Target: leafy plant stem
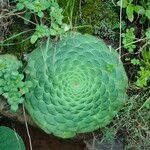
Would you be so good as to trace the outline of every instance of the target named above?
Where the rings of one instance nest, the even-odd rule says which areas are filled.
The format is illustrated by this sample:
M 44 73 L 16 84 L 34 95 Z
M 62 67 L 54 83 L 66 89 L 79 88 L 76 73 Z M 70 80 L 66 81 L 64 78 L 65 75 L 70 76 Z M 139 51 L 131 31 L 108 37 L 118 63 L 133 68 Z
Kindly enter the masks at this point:
M 146 38 L 142 38 L 130 43 L 126 44 L 125 46 L 126 46 L 136 43 L 149 39 L 150 39 L 149 37 L 144 37 Z M 122 46 L 120 47 L 119 47 L 115 50 L 117 51 L 121 49 L 122 48 L 124 47 Z
M 17 14 L 15 14 L 15 15 L 24 20 L 36 26 L 37 24 L 21 16 Z

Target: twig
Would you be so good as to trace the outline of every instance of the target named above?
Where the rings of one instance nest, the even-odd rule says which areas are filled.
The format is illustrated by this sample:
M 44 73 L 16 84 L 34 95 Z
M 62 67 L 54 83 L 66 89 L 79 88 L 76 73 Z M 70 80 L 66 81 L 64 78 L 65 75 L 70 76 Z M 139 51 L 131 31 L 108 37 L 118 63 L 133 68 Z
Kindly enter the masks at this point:
M 129 52 L 122 55 L 121 57 L 123 57 L 129 54 L 136 55 L 140 53 L 149 43 L 148 41 L 147 43 L 146 43 L 135 53 L 133 53 Z
M 92 146 L 92 150 L 95 150 L 95 143 L 96 139 L 94 135 L 94 132 L 93 135 L 93 139 Z
M 112 0 L 113 5 L 116 6 L 115 2 L 113 1 L 115 0 Z
M 24 119 L 26 128 L 29 141 L 30 149 L 31 150 L 32 150 L 32 146 L 31 137 L 29 131 L 28 125 L 25 112 L 24 104 L 22 104 L 23 112 Z
M 15 129 L 16 128 L 13 129 L 18 143 L 20 150 L 21 148 L 21 146 L 19 138 Z
M 38 25 L 37 24 L 21 16 L 17 14 L 15 15 L 22 19 L 34 25 Z
M 34 12 L 34 17 L 36 24 L 39 24 L 36 16 Z

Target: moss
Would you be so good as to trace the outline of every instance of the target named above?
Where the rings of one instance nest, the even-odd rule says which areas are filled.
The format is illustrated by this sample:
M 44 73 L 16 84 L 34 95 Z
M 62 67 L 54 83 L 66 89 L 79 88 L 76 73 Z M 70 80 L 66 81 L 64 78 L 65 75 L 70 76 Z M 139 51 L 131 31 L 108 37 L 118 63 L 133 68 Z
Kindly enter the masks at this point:
M 68 0 L 59 0 L 59 3 L 61 7 L 65 10 L 64 13 L 65 17 L 64 21 L 68 23 L 69 23 L 69 19 L 72 9 L 74 9 L 73 18 L 72 22 L 73 26 L 77 28 L 79 32 L 84 33 L 95 34 L 101 37 L 102 38 L 110 39 L 114 39 L 116 35 L 115 36 L 115 31 L 113 30 L 114 24 L 118 23 L 119 21 L 119 19 L 117 13 L 113 10 L 115 9 L 111 1 L 111 0 L 106 1 L 108 2 L 101 0 L 75 0 L 77 1 L 72 0 L 66 1 Z M 78 28 L 78 26 L 83 26 L 80 28 Z M 74 1 L 74 6 L 73 4 Z M 88 24 L 88 28 L 87 26 Z
M 20 21 L 17 21 L 17 23 L 12 24 L 9 30 L 9 33 L 10 31 L 9 35 L 5 37 L 6 42 L 3 43 L 3 45 L 4 45 L 1 53 L 6 54 L 4 53 L 13 54 L 17 56 L 21 57 L 23 53 L 26 53 L 30 51 L 34 48 L 34 44 L 33 46 L 30 42 L 30 37 L 29 39 L 31 32 L 29 34 L 28 32 L 24 33 L 22 32 L 25 31 L 30 30 L 23 25 L 18 22 Z M 14 33 L 12 34 L 10 34 L 10 33 Z

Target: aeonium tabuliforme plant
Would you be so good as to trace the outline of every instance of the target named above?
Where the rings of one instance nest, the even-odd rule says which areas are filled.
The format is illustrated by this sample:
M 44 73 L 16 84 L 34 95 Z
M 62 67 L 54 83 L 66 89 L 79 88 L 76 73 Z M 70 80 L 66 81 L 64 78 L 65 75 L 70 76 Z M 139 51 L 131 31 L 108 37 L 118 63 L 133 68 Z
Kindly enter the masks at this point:
M 109 49 L 103 41 L 87 34 L 83 35 L 78 33 L 69 33 L 69 34 L 62 36 L 60 40 L 56 43 L 48 42 L 35 49 L 28 57 L 28 64 L 25 71 L 27 75 L 26 80 L 32 82 L 32 87 L 29 88 L 29 91 L 26 96 L 25 106 L 31 116 L 38 126 L 42 128 L 45 132 L 50 133 L 63 138 L 69 138 L 74 136 L 78 133 L 90 132 L 106 125 L 111 122 L 113 117 L 118 113 L 127 98 L 126 91 L 128 80 L 122 63 L 119 59 L 118 53 L 113 49 Z

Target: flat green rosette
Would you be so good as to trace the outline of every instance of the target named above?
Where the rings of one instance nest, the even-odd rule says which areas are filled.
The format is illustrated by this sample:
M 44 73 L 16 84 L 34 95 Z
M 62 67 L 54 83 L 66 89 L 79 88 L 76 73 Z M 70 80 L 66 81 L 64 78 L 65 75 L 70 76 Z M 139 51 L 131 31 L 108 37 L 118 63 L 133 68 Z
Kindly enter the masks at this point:
M 128 84 L 127 77 L 122 62 L 119 61 L 119 57 L 116 51 L 112 49 L 109 49 L 103 41 L 93 36 L 87 34 L 83 35 L 78 33 L 71 33 L 66 36 L 61 37 L 61 39 L 58 43 L 42 46 L 34 50 L 28 57 L 28 64 L 26 70 L 27 75 L 26 79 L 32 82 L 33 86 L 29 90 L 30 92 L 26 94 L 25 106 L 29 113 L 37 124 L 40 127 L 47 133 L 64 138 L 74 137 L 78 133 L 90 132 L 97 129 L 105 126 L 111 122 L 114 117 L 122 107 L 127 98 L 126 91 Z

